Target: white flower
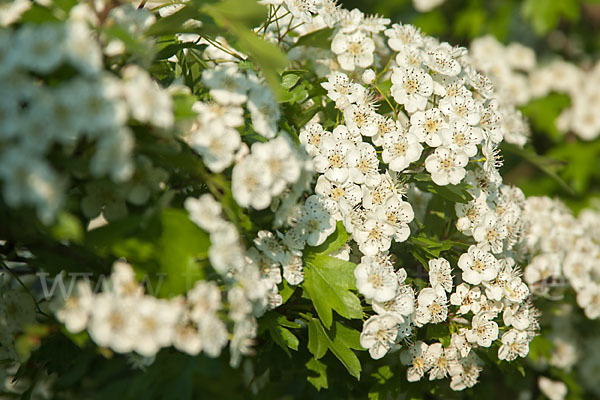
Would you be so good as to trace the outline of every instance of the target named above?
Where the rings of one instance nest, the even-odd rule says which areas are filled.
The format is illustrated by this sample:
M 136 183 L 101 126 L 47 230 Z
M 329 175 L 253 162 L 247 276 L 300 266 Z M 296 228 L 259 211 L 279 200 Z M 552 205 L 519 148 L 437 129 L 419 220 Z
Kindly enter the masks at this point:
M 360 293 L 364 295 L 367 299 L 372 299 L 379 302 L 383 302 L 391 300 L 395 297 L 398 286 L 398 280 L 392 268 L 390 268 L 372 261 L 367 263 L 366 260 L 357 265 L 354 271 L 354 275 L 356 279 L 356 286 Z
M 135 297 L 139 298 L 143 296 L 143 287 L 136 281 L 135 272 L 131 265 L 124 261 L 119 260 L 113 263 L 112 267 L 113 271 L 110 277 L 110 290 L 118 296 L 127 297 Z
M 225 324 L 215 315 L 208 315 L 202 319 L 201 324 L 199 324 L 199 330 L 202 341 L 202 349 L 208 356 L 214 358 L 218 357 L 228 341 L 228 333 Z
M 403 51 L 406 47 L 413 48 L 420 48 L 423 44 L 424 39 L 419 29 L 412 25 L 393 24 L 389 29 L 385 30 L 385 35 L 389 38 L 388 43 L 389 47 L 395 51 Z
M 126 353 L 132 351 L 136 342 L 135 328 L 132 321 L 136 311 L 137 300 L 125 297 L 126 298 L 116 296 L 110 293 L 102 293 L 94 297 L 94 298 L 88 331 L 94 342 L 100 346 L 109 347 L 115 351 L 121 353 Z
M 564 400 L 568 392 L 567 387 L 564 382 L 560 381 L 555 381 L 541 375 L 538 379 L 538 385 L 542 393 L 550 400 Z
M 457 76 L 461 71 L 461 67 L 458 61 L 453 58 L 451 46 L 447 43 L 444 43 L 436 48 L 427 52 L 424 59 L 424 64 L 437 73 L 448 76 Z
M 227 298 L 229 305 L 228 317 L 235 322 L 239 322 L 243 320 L 249 316 L 252 312 L 252 306 L 249 300 L 243 287 L 239 286 L 235 286 L 228 290 Z
M 228 127 L 235 128 L 244 124 L 243 112 L 244 113 L 243 108 L 237 105 L 225 105 L 215 102 L 204 102 L 198 101 L 192 105 L 192 110 L 197 113 L 198 123 L 201 125 L 205 125 L 214 120 Z
M 381 315 L 388 313 L 397 314 L 403 317 L 408 317 L 413 313 L 415 304 L 415 296 L 414 291 L 409 285 L 399 285 L 394 298 L 390 300 L 381 302 L 374 299 L 372 303 L 374 311 Z
M 328 236 L 334 232 L 336 228 L 335 219 L 330 215 L 325 206 L 322 198 L 316 195 L 312 195 L 306 200 L 300 217 L 297 222 L 299 227 L 306 233 L 306 242 L 312 246 L 317 246 L 321 244 L 326 240 Z
M 478 313 L 480 309 L 480 305 L 479 300 L 480 300 L 481 292 L 479 287 L 475 287 L 471 288 L 466 283 L 460 283 L 456 288 L 455 292 L 450 297 L 450 304 L 460 306 L 458 312 L 461 314 L 465 314 L 469 312 Z
M 297 285 L 301 283 L 304 279 L 303 267 L 302 258 L 300 255 L 290 252 L 286 252 L 284 257 L 281 262 L 283 267 L 283 276 L 286 281 L 291 285 Z
M 427 104 L 429 96 L 433 94 L 433 81 L 430 75 L 426 73 L 420 68 L 401 68 L 395 67 L 393 71 L 391 78 L 393 84 L 391 90 L 393 98 L 398 103 L 403 105 L 408 113 L 412 113 L 419 110 L 424 110 Z
M 478 124 L 481 116 L 478 104 L 473 98 L 462 96 L 454 96 L 450 97 L 447 97 L 441 100 L 439 104 L 439 109 L 448 117 L 462 120 L 469 125 L 473 126 Z
M 170 94 L 166 91 L 161 89 L 159 85 L 153 80 L 147 72 L 139 67 L 133 65 L 129 65 L 122 70 L 124 85 L 123 90 L 127 104 L 134 118 L 141 122 L 147 122 L 162 128 L 168 128 L 172 126 L 174 122 L 173 107 Z
M 321 83 L 321 86 L 328 91 L 327 96 L 335 102 L 338 109 L 343 110 L 351 104 L 356 102 L 360 98 L 362 98 L 365 90 L 361 85 L 352 82 L 347 75 L 340 72 L 336 72 L 328 76 L 328 81 Z
M 417 341 L 405 351 L 400 354 L 400 359 L 403 364 L 409 366 L 407 370 L 407 381 L 412 382 L 419 381 L 423 376 L 425 372 L 429 370 L 430 366 L 426 361 L 426 356 L 428 348 L 427 344 L 421 341 Z
M 248 156 L 234 166 L 232 174 L 232 190 L 233 196 L 237 203 L 242 207 L 252 207 L 258 210 L 266 209 L 271 202 L 271 194 L 269 184 L 269 175 L 267 167 L 263 162 L 251 156 Z
M 515 329 L 511 329 L 504 333 L 501 338 L 502 344 L 498 351 L 498 358 L 501 360 L 512 361 L 519 357 L 526 357 L 529 352 L 529 336 L 527 332 Z
M 437 259 L 433 259 L 428 261 L 429 269 L 429 277 L 430 283 L 432 287 L 435 291 L 441 295 L 444 295 L 444 292 L 451 292 L 453 284 L 451 275 L 452 269 L 449 262 L 443 258 L 439 258 Z
M 485 347 L 490 347 L 493 341 L 498 338 L 498 325 L 493 321 L 494 315 L 484 312 L 482 312 L 475 315 L 472 320 L 472 329 L 467 331 L 465 335 L 468 341 L 472 343 L 476 343 L 480 346 Z
M 310 23 L 312 19 L 312 14 L 317 12 L 317 0 L 283 0 L 286 7 L 295 18 L 297 18 L 306 23 Z
M 468 157 L 472 157 L 476 155 L 478 150 L 477 145 L 481 143 L 483 136 L 479 127 L 471 127 L 462 120 L 453 120 L 450 125 L 450 129 L 445 130 L 441 133 L 442 139 L 442 144 L 445 146 L 452 146 L 463 151 Z
M 512 326 L 517 329 L 522 330 L 526 330 L 533 324 L 537 323 L 538 312 L 527 302 L 514 304 L 509 306 L 505 306 L 503 313 L 503 321 L 506 326 Z
M 376 315 L 372 316 L 364 323 L 362 331 L 360 335 L 360 343 L 362 347 L 369 350 L 369 353 L 373 359 L 380 359 L 388 352 L 398 336 L 398 325 L 404 321 L 391 314 L 387 314 L 385 315 Z
M 209 68 L 204 70 L 202 74 L 202 81 L 210 89 L 209 93 L 215 101 L 225 105 L 229 104 L 240 105 L 247 101 L 247 93 L 250 87 L 250 81 L 240 74 L 236 64 L 220 65 L 213 69 Z
M 282 282 L 282 279 L 280 267 L 280 263 L 271 259 L 263 253 L 258 251 L 254 246 L 247 251 L 246 256 L 249 263 L 253 263 L 258 269 L 263 277 L 264 277 L 271 281 L 274 286 Z
M 450 384 L 450 388 L 455 391 L 460 391 L 472 387 L 476 384 L 482 368 L 479 364 L 478 358 L 472 352 L 466 357 L 460 358 L 458 361 L 457 368 L 450 372 L 452 378 Z
M 413 0 L 412 2 L 415 9 L 416 10 L 421 13 L 425 13 L 430 11 L 436 8 L 446 1 L 447 0 Z
M 135 333 L 135 340 L 133 346 L 133 350 L 143 356 L 150 357 L 154 355 L 159 351 L 161 347 L 166 347 L 171 344 L 174 331 L 174 327 L 179 317 L 180 311 L 179 307 L 164 300 L 160 300 L 149 296 L 145 296 L 136 302 L 133 318 L 133 322 Z
M 269 139 L 275 137 L 277 130 L 277 122 L 280 116 L 280 110 L 277 102 L 270 90 L 264 86 L 257 86 L 251 90 L 248 98 L 247 107 L 251 114 L 252 125 L 255 131 L 264 137 Z
M 407 168 L 411 163 L 419 159 L 423 150 L 423 146 L 419 142 L 418 138 L 413 134 L 409 132 L 405 133 L 398 131 L 388 132 L 383 141 L 383 147 L 382 158 L 384 162 L 389 164 L 389 169 L 393 171 L 400 172 Z
M 409 223 L 413 221 L 414 217 L 414 213 L 410 203 L 404 201 L 399 198 L 399 196 L 391 196 L 384 202 L 383 206 L 377 207 L 375 212 L 379 215 L 380 218 L 384 220 L 394 228 L 394 240 L 397 242 L 402 242 L 408 239 L 410 232 Z
M 308 154 L 314 157 L 319 154 L 319 148 L 321 141 L 323 137 L 331 135 L 331 132 L 324 130 L 322 126 L 318 123 L 309 123 L 302 128 L 299 134 L 299 139 L 301 144 L 303 144 Z
M 64 50 L 62 43 L 65 36 L 64 25 L 49 22 L 40 25 L 26 24 L 17 31 L 14 41 L 14 48 L 18 50 L 18 63 L 22 66 L 38 73 L 49 73 L 60 64 L 64 57 Z
M 420 142 L 424 142 L 431 147 L 437 147 L 441 145 L 443 134 L 449 130 L 449 125 L 445 120 L 440 110 L 436 108 L 432 108 L 425 111 L 418 111 L 411 115 L 409 133 L 413 134 L 418 138 Z
M 375 148 L 367 142 L 360 142 L 359 144 L 348 152 L 347 156 L 349 171 L 349 177 L 354 183 L 361 184 L 365 184 L 370 187 L 378 185 L 381 179 L 378 168 L 379 166 L 379 162 Z
M 345 34 L 339 31 L 334 37 L 331 44 L 331 50 L 337 55 L 337 59 L 341 67 L 345 70 L 350 71 L 354 71 L 356 67 L 363 68 L 367 68 L 373 63 L 374 57 L 375 44 L 373 40 L 367 36 L 361 30 L 350 34 Z
M 322 138 L 319 148 L 319 153 L 314 159 L 314 165 L 317 172 L 325 174 L 326 178 L 336 183 L 342 183 L 347 180 L 349 175 L 348 158 L 348 152 L 354 148 L 354 145 L 349 141 L 337 141 L 332 137 L 326 137 Z
M 217 285 L 212 281 L 207 281 L 199 280 L 194 285 L 192 289 L 187 294 L 187 298 L 190 309 L 189 316 L 194 322 L 199 323 L 205 316 L 213 314 L 222 308 L 221 296 L 221 292 Z
M 468 252 L 461 255 L 458 262 L 458 266 L 462 271 L 462 278 L 464 281 L 474 285 L 478 285 L 483 281 L 490 281 L 497 277 L 499 269 L 498 262 L 494 256 L 474 245 L 470 245 Z
M 394 234 L 394 228 L 387 223 L 381 216 L 371 213 L 367 215 L 363 225 L 355 227 L 353 235 L 359 246 L 359 250 L 365 255 L 369 256 L 373 256 L 380 252 L 388 250 L 391 244 L 391 239 Z
M 377 119 L 377 115 L 369 105 L 362 104 L 356 105 L 352 104 L 343 109 L 344 120 L 348 129 L 353 133 L 360 135 L 371 137 L 375 135 L 378 131 Z
M 253 159 L 259 160 L 266 168 L 267 176 L 266 181 L 269 185 L 269 190 L 272 196 L 276 196 L 282 193 L 288 184 L 296 183 L 300 176 L 302 166 L 294 150 L 285 136 L 281 135 L 276 138 L 264 143 L 258 142 L 254 143 L 251 149 Z
M 327 202 L 325 203 L 328 210 L 336 220 L 340 220 L 341 216 L 339 203 L 345 202 L 348 206 L 353 207 L 357 205 L 361 200 L 362 196 L 362 192 L 359 186 L 348 180 L 341 184 L 337 184 L 329 180 L 322 174 L 317 180 L 315 188 L 315 193 L 331 200 L 334 203 Z
M 230 343 L 230 350 L 231 356 L 230 361 L 230 365 L 235 368 L 239 366 L 242 355 L 250 355 L 254 354 L 253 346 L 255 342 L 254 338 L 257 336 L 257 321 L 253 318 L 247 318 L 240 321 L 235 324 L 233 332 L 233 336 Z
M 429 380 L 442 379 L 446 377 L 455 366 L 457 357 L 457 351 L 453 348 L 444 349 L 441 343 L 432 343 L 427 349 L 425 357 L 426 362 L 430 368 L 429 373 Z
M 202 349 L 202 338 L 198 330 L 191 325 L 185 322 L 177 325 L 174 329 L 173 339 L 172 339 L 174 347 L 179 350 L 193 356 L 198 355 Z
M 600 286 L 595 282 L 588 282 L 588 284 L 581 290 L 577 293 L 577 304 L 584 309 L 585 314 L 587 318 L 591 319 L 595 319 L 600 317 Z
M 222 227 L 223 223 L 221 204 L 215 200 L 211 194 L 206 193 L 197 198 L 188 197 L 184 202 L 184 208 L 188 211 L 190 220 L 207 232 L 212 232 Z
M 438 323 L 446 320 L 448 312 L 447 304 L 447 300 L 444 294 L 437 294 L 433 288 L 423 288 L 420 292 L 417 299 L 417 305 L 415 311 L 415 323 L 417 326 L 421 326 L 427 323 Z
M 191 147 L 201 155 L 204 162 L 209 169 L 213 172 L 218 173 L 223 171 L 233 163 L 235 155 L 235 151 L 240 147 L 241 139 L 237 130 L 227 127 L 219 121 L 213 120 L 206 125 L 196 126 L 188 135 L 187 140 Z
M 478 246 L 484 250 L 491 250 L 492 253 L 497 254 L 503 251 L 503 240 L 508 236 L 508 232 L 506 226 L 502 220 L 498 218 L 492 211 L 484 215 L 480 223 L 473 231 L 473 238 L 478 242 Z
M 66 298 L 57 298 L 57 301 L 51 303 L 51 307 L 55 312 L 57 318 L 60 322 L 64 323 L 68 331 L 74 333 L 78 333 L 84 330 L 88 323 L 89 316 L 93 302 L 93 295 L 88 281 L 78 281 L 74 286 L 75 291 Z
M 240 268 L 244 265 L 245 255 L 245 251 L 239 240 L 239 236 L 235 227 L 232 223 L 227 222 L 223 227 L 211 233 L 210 236 L 211 245 L 209 249 L 209 259 L 213 268 L 220 274 L 225 275 Z
M 468 156 L 461 150 L 441 146 L 436 148 L 434 152 L 425 159 L 425 166 L 428 172 L 430 172 L 433 182 L 441 186 L 449 184 L 457 184 L 461 182 L 467 172 L 464 168 L 468 162 Z

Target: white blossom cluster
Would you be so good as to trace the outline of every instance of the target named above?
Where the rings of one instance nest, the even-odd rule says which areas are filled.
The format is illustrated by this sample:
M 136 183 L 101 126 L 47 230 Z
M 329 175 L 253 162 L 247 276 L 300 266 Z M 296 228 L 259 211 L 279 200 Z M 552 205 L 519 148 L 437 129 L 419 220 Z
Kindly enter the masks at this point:
M 56 165 L 50 159 L 50 153 L 58 151 L 61 157 L 69 158 L 83 151 L 82 142 L 94 144 L 88 168 L 92 177 L 108 177 L 116 182 L 128 182 L 135 173 L 135 163 L 133 158 L 134 136 L 127 124 L 130 118 L 160 129 L 170 128 L 174 121 L 170 95 L 153 81 L 145 70 L 135 65 L 124 66 L 118 75 L 104 71 L 104 59 L 102 43 L 93 27 L 98 23 L 96 16 L 87 5 L 81 4 L 72 9 L 65 23 L 24 24 L 0 30 L 0 114 L 0 141 L 2 149 L 0 153 L 0 179 L 3 184 L 3 199 L 10 207 L 27 206 L 35 208 L 42 221 L 51 222 L 64 202 L 64 193 L 69 177 L 64 172 L 66 165 Z M 154 18 L 151 14 L 137 11 L 129 4 L 112 9 L 107 18 L 125 27 L 135 23 L 126 16 L 134 16 L 145 21 L 145 25 Z M 135 192 L 137 188 L 129 187 L 121 197 L 138 204 L 146 197 Z M 58 84 L 52 83 L 55 75 L 66 68 L 71 70 L 69 79 L 60 79 Z M 84 170 L 78 172 L 80 176 L 89 173 Z M 94 213 L 88 208 L 86 214 Z
M 564 134 L 572 132 L 583 140 L 594 140 L 600 133 L 600 115 L 597 111 L 600 105 L 600 97 L 595 89 L 600 82 L 600 63 L 584 69 L 572 63 L 558 58 L 545 62 L 537 60 L 534 50 L 516 42 L 505 46 L 490 35 L 475 39 L 471 44 L 470 51 L 474 63 L 492 79 L 500 99 L 506 99 L 505 104 L 525 105 L 531 100 L 543 97 L 553 92 L 569 95 L 571 103 L 556 120 L 556 128 Z M 516 121 L 511 124 L 513 132 Z
M 89 280 L 78 280 L 74 284 L 72 292 L 67 298 L 56 296 L 51 306 L 58 320 L 62 322 L 70 332 L 77 333 L 87 329 L 90 336 L 95 343 L 119 353 L 135 352 L 152 363 L 154 357 L 161 348 L 170 346 L 194 356 L 202 352 L 210 357 L 218 357 L 229 342 L 232 365 L 238 365 L 241 355 L 251 353 L 253 340 L 256 335 L 256 321 L 252 312 L 264 312 L 264 294 L 268 286 L 267 282 L 261 279 L 257 267 L 249 262 L 243 270 L 220 271 L 226 280 L 226 292 L 214 281 L 199 280 L 184 296 L 179 296 L 169 299 L 161 299 L 144 293 L 144 286 L 137 282 L 133 268 L 125 261 L 116 261 L 113 266 L 113 271 L 109 279 L 98 281 L 94 288 Z M 230 249 L 235 254 L 235 246 L 241 245 L 231 238 Z M 236 254 L 243 258 L 245 253 L 241 250 Z M 227 235 L 227 232 L 217 232 L 213 235 Z M 224 226 L 218 229 L 227 230 L 226 222 L 222 221 Z M 224 264 L 228 260 L 219 260 Z
M 535 293 L 552 297 L 554 291 L 562 292 L 567 285 L 573 288 L 577 295 L 577 304 L 583 309 L 586 316 L 591 319 L 600 318 L 600 213 L 591 209 L 585 209 L 576 217 L 559 201 L 544 197 L 532 197 L 527 199 L 523 216 L 525 225 L 523 254 L 530 260 L 524 271 L 524 279 Z
M 473 66 L 465 50 L 424 36 L 411 25 L 389 25 L 389 20 L 338 9 L 329 58 L 335 60 L 321 65 L 330 69 L 322 86 L 339 111 L 340 122 L 327 131 L 317 117 L 300 131 L 300 140 L 313 159 L 317 178 L 315 193 L 333 218 L 342 223 L 358 247 L 360 262 L 354 271 L 358 290 L 371 303 L 376 313 L 364 323 L 360 344 L 377 360 L 404 341 L 410 343 L 416 327 L 448 321 L 457 328 L 448 346 L 437 343 L 414 342 L 403 354 L 403 361 L 409 366 L 408 379 L 418 381 L 428 372 L 431 380 L 450 376 L 452 389 L 461 390 L 475 385 L 482 365 L 471 348 L 490 347 L 495 340 L 501 344 L 497 357 L 510 361 L 527 355 L 529 343 L 536 334 L 538 313 L 529 301 L 529 288 L 521 279 L 511 252 L 519 237 L 524 196 L 520 190 L 504 185 L 497 170 L 500 160 L 496 145 L 515 132 L 506 121 L 505 108 L 500 107 L 489 80 Z M 419 167 L 429 173 L 433 182 L 439 186 L 467 182 L 473 200 L 465 204 L 457 203 L 458 230 L 476 241 L 458 261 L 461 284 L 454 286 L 452 265 L 442 257 L 429 262 L 429 286 L 417 292 L 405 282 L 407 275 L 404 268 L 395 269 L 388 252 L 393 241 L 402 242 L 408 239 L 415 213 L 406 196 L 403 174 L 419 171 Z M 378 86 L 379 80 L 391 79 L 392 87 L 387 93 Z M 519 137 L 520 144 L 527 138 L 524 131 Z M 522 120 L 512 104 L 513 116 Z M 318 62 L 326 54 L 315 53 Z M 375 72 L 388 60 L 382 72 Z M 312 50 L 300 53 L 310 57 Z

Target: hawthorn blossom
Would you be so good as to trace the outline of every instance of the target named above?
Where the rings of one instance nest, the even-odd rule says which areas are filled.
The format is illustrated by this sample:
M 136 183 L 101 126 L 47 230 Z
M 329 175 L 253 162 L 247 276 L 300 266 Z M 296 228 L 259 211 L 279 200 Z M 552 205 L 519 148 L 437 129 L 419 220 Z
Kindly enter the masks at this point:
M 441 186 L 452 184 L 456 185 L 462 181 L 466 174 L 466 170 L 464 168 L 468 162 L 468 157 L 462 150 L 441 146 L 436 148 L 434 152 L 425 159 L 425 167 L 429 173 L 430 171 L 433 182 Z

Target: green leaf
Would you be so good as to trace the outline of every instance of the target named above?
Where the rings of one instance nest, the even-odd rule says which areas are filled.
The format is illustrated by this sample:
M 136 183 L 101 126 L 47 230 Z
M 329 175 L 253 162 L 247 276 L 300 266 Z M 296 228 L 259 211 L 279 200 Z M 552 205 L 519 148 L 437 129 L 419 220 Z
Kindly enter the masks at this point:
M 431 175 L 423 173 L 419 173 L 412 176 L 413 181 L 414 180 L 418 188 L 421 190 L 435 194 L 453 202 L 462 203 L 467 203 L 473 199 L 471 194 L 466 190 L 470 188 L 470 186 L 463 182 L 457 185 L 450 185 L 440 186 L 436 184 L 431 180 Z
M 546 34 L 557 26 L 561 18 L 565 18 L 571 21 L 577 20 L 580 15 L 580 6 L 578 0 L 525 0 L 522 6 L 522 10 L 524 17 L 530 20 L 535 31 L 538 35 Z
M 160 18 L 146 31 L 146 35 L 151 36 L 155 36 L 170 35 L 184 32 L 183 26 L 185 22 L 191 19 L 200 19 L 200 14 L 198 8 L 192 5 L 187 5 L 180 10 L 168 16 Z M 202 28 L 205 28 L 205 21 L 201 21 L 203 22 Z
M 305 273 L 305 279 L 302 285 L 305 290 L 312 301 L 320 318 L 327 328 L 331 327 L 333 319 L 332 309 L 342 316 L 349 319 L 362 317 L 362 307 L 359 298 L 349 290 L 355 287 L 353 271 L 355 267 L 355 264 L 341 260 L 329 256 L 319 255 L 307 259 L 307 267 Z
M 308 344 L 308 349 L 313 355 L 316 360 L 321 359 L 327 352 L 329 348 L 329 339 L 326 334 L 324 329 L 319 321 L 313 318 L 309 321 L 308 326 L 309 339 Z
M 175 93 L 172 97 L 173 101 L 174 115 L 176 120 L 179 121 L 185 119 L 192 119 L 197 117 L 197 113 L 193 111 L 192 107 L 197 100 L 195 96 L 179 92 L 180 93 Z
M 297 337 L 285 326 L 298 329 L 301 325 L 289 321 L 284 317 L 276 312 L 268 312 L 258 320 L 260 324 L 259 333 L 266 331 L 268 331 L 271 337 L 277 345 L 281 347 L 291 359 L 290 348 L 296 351 L 298 350 L 299 341 Z
M 290 89 L 296 85 L 296 84 L 300 79 L 300 75 L 296 75 L 296 74 L 291 73 L 289 74 L 285 74 L 282 78 L 281 86 L 285 89 Z
M 553 170 L 558 166 L 564 165 L 565 163 L 561 161 L 541 156 L 511 144 L 504 142 L 501 146 L 502 151 L 506 151 L 519 156 L 533 165 L 543 172 L 551 178 L 570 194 L 575 195 L 574 190 Z
M 283 304 L 285 304 L 289 299 L 295 291 L 297 287 L 295 286 L 291 286 L 286 282 L 288 281 L 283 280 L 281 284 L 282 287 L 279 290 L 279 294 L 281 295 Z
M 58 217 L 56 224 L 52 227 L 51 231 L 55 239 L 60 240 L 71 241 L 75 243 L 82 243 L 84 236 L 84 230 L 81 221 L 76 217 L 72 214 L 66 212 L 62 212 Z
M 435 258 L 439 257 L 441 252 L 449 250 L 453 247 L 451 242 L 443 241 L 433 240 L 422 235 L 411 235 L 409 239 L 410 243 L 422 249 Z
M 333 33 L 333 29 L 329 28 L 325 28 L 310 33 L 306 35 L 301 36 L 298 40 L 293 47 L 299 46 L 303 46 L 320 48 L 330 50 L 330 39 Z
M 232 33 L 237 37 L 239 44 L 241 50 L 250 56 L 253 61 L 257 64 L 264 75 L 267 82 L 277 97 L 280 97 L 281 91 L 279 71 L 284 69 L 287 65 L 288 61 L 286 56 L 278 46 L 259 37 L 251 28 L 257 24 L 266 17 L 266 8 L 253 2 L 249 2 L 245 0 L 226 0 L 214 5 L 209 5 L 202 7 L 204 11 L 214 18 L 218 25 Z
M 160 215 L 162 230 L 157 242 L 158 261 L 160 266 L 159 272 L 167 274 L 159 290 L 160 297 L 171 297 L 186 293 L 192 286 L 194 282 L 203 276 L 203 270 L 197 259 L 207 259 L 209 244 L 210 244 L 208 234 L 191 222 L 186 211 L 181 209 L 163 209 Z
M 548 156 L 565 161 L 568 167 L 561 172 L 561 176 L 571 183 L 576 191 L 583 194 L 590 189 L 590 183 L 598 171 L 597 164 L 589 160 L 598 160 L 600 156 L 600 142 L 584 142 L 576 141 L 571 143 L 566 143 L 556 147 L 548 152 Z
M 360 334 L 355 330 L 356 334 L 349 333 L 345 327 L 337 322 L 333 330 L 327 331 L 318 319 L 313 318 L 308 322 L 309 332 L 309 340 L 308 349 L 314 355 L 317 360 L 323 357 L 328 349 L 333 353 L 352 376 L 360 380 L 360 373 L 362 369 L 358 358 L 351 349 L 350 344 L 355 345 L 354 340 L 354 336 Z
M 563 140 L 564 134 L 556 127 L 556 120 L 566 107 L 570 106 L 570 97 L 564 94 L 552 93 L 544 97 L 532 100 L 527 104 L 521 108 L 522 113 L 529 119 L 536 130 L 550 136 L 553 140 L 558 141 Z
M 205 44 L 200 45 L 192 42 L 183 42 L 181 43 L 171 43 L 159 50 L 155 57 L 157 61 L 158 60 L 162 60 L 167 59 L 171 57 L 179 52 L 184 49 L 193 49 L 198 51 L 202 51 L 208 46 Z
M 317 375 L 308 375 L 307 379 L 319 392 L 322 388 L 327 389 L 328 387 L 327 366 L 322 362 L 316 359 L 312 358 L 306 364 L 307 369 Z
M 336 251 L 344 245 L 348 240 L 350 236 L 346 231 L 342 222 L 343 221 L 338 221 L 337 223 L 335 232 L 328 237 L 325 242 L 320 245 L 315 247 L 311 246 L 306 246 L 305 254 L 319 254 L 324 255 L 332 253 Z
M 32 6 L 21 15 L 20 20 L 21 23 L 26 23 L 41 24 L 49 22 L 60 22 L 60 20 L 53 14 L 51 10 L 38 4 L 34 3 Z
M 540 359 L 549 360 L 552 355 L 552 351 L 555 345 L 547 338 L 543 335 L 537 335 L 529 344 L 529 350 L 528 357 L 534 362 L 540 362 Z
M 447 28 L 447 24 L 446 19 L 443 13 L 439 10 L 435 10 L 430 12 L 419 14 L 411 23 L 420 28 L 423 32 L 429 35 L 439 35 L 445 33 Z
M 346 347 L 357 350 L 362 351 L 366 351 L 360 344 L 360 332 L 341 323 L 336 321 L 333 327 L 332 333 L 337 341 L 344 344 Z

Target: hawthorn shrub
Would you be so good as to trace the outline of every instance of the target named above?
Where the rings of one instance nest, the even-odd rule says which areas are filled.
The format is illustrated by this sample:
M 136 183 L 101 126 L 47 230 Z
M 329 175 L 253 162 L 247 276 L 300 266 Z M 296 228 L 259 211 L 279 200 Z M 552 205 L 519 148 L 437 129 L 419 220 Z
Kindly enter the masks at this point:
M 531 131 L 519 108 L 530 99 L 512 89 L 501 68 L 530 71 L 531 52 L 515 45 L 501 58 L 502 45 L 484 37 L 468 50 L 426 35 L 415 26 L 341 7 L 330 0 L 123 2 L 54 0 L 36 3 L 13 1 L 0 8 L 0 111 L 1 251 L 0 356 L 5 398 L 359 398 L 443 398 L 520 395 L 579 398 L 596 394 L 595 376 L 600 369 L 593 320 L 600 316 L 600 215 L 590 208 L 575 216 L 560 200 L 541 196 L 526 197 L 520 188 L 503 182 L 501 148 L 533 161 L 545 160 L 524 149 Z M 592 135 L 569 119 L 581 138 Z

